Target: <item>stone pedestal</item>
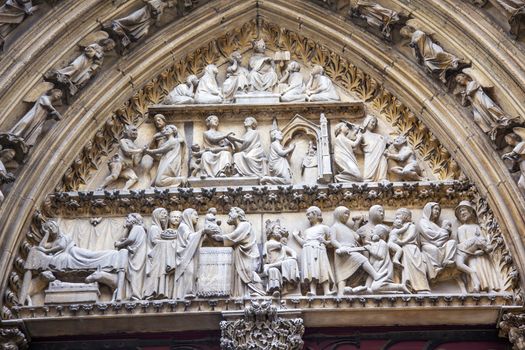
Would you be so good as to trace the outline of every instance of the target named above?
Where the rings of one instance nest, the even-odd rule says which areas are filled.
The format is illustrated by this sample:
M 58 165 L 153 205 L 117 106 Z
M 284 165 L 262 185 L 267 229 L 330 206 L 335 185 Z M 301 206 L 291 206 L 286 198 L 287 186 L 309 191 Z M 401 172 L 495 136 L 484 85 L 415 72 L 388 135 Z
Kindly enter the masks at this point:
M 232 286 L 233 253 L 233 249 L 229 247 L 202 247 L 199 251 L 199 271 L 197 293 L 199 297 L 226 297 L 230 295 Z
M 68 304 L 75 303 L 94 303 L 98 302 L 100 293 L 98 283 L 71 283 L 57 281 L 50 283 L 49 288 L 45 292 L 45 304 L 53 304 L 64 303 Z

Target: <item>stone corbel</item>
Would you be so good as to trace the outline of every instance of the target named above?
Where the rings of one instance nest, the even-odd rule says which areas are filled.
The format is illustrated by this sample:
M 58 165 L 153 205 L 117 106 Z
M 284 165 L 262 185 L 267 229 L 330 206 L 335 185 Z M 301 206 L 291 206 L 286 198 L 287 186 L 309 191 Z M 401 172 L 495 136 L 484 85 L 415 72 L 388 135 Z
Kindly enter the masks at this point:
M 502 316 L 498 325 L 500 332 L 499 336 L 508 338 L 513 345 L 513 349 L 518 350 L 525 350 L 525 310 L 521 310 L 518 312 L 505 312 Z
M 8 325 L 0 325 L 0 349 L 4 350 L 21 350 L 28 349 L 29 340 L 21 329 L 22 327 Z
M 304 344 L 302 337 L 304 333 L 304 328 L 303 321 L 298 310 L 292 310 L 282 309 L 272 304 L 271 300 L 261 302 L 253 301 L 242 310 L 236 311 L 227 311 L 222 313 L 224 320 L 220 322 L 221 336 L 221 349 L 225 350 L 244 349 L 254 349 L 267 348 L 271 343 L 271 347 L 286 350 L 299 350 L 303 348 Z

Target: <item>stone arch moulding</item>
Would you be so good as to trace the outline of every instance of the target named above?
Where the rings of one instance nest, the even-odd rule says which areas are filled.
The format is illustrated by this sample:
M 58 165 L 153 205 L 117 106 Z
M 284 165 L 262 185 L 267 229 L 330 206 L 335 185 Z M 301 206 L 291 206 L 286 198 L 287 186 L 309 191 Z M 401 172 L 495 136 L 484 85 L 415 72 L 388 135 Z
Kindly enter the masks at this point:
M 357 69 L 369 74 L 359 79 L 369 79 L 378 83 L 377 92 L 362 91 L 362 97 L 379 105 L 384 101 L 392 108 L 406 106 L 408 111 L 416 111 L 420 119 L 461 165 L 465 175 L 473 181 L 487 200 L 501 226 L 506 244 L 513 257 L 518 270 L 522 275 L 525 257 L 520 234 L 524 225 L 522 200 L 516 196 L 517 190 L 495 153 L 491 151 L 485 136 L 470 122 L 470 118 L 450 96 L 443 92 L 435 93 L 436 85 L 412 62 L 401 55 L 396 54 L 395 60 L 390 57 L 391 52 L 384 44 L 335 16 L 328 16 L 319 8 L 297 2 L 274 1 L 270 2 L 240 1 L 231 3 L 218 17 L 211 5 L 201 8 L 175 24 L 164 29 L 151 37 L 121 62 L 115 64 L 84 90 L 67 111 L 62 127 L 53 129 L 35 150 L 29 161 L 21 171 L 17 182 L 0 212 L 2 219 L 2 250 L 5 254 L 2 267 L 3 288 L 16 283 L 7 274 L 18 255 L 20 243 L 29 229 L 33 209 L 42 205 L 46 196 L 57 187 L 59 181 L 49 182 L 50 178 L 59 179 L 79 155 L 91 151 L 87 141 L 93 139 L 103 123 L 111 128 L 111 117 L 127 117 L 129 122 L 136 122 L 136 116 L 145 116 L 146 110 L 133 109 L 157 101 L 152 101 L 147 89 L 154 90 L 153 84 L 162 84 L 162 81 L 149 82 L 152 77 L 157 76 L 174 62 L 193 52 L 195 45 L 245 23 L 246 17 L 257 18 L 267 23 L 278 23 L 282 27 L 321 44 L 332 52 L 356 65 Z M 436 161 L 438 166 L 451 167 L 452 160 L 445 155 L 443 162 Z M 191 33 L 184 32 L 184 26 L 198 22 Z M 126 102 L 134 94 L 135 104 Z M 402 118 L 415 118 L 413 114 L 408 113 Z M 298 19 L 296 14 L 299 8 L 303 15 Z M 48 149 L 57 150 L 53 156 L 49 154 Z M 385 114 L 397 112 L 384 108 Z M 417 135 L 412 135 L 412 142 L 417 141 Z M 124 107 L 112 114 L 119 105 Z M 134 87 L 143 87 L 137 93 Z M 123 81 L 123 76 L 132 82 Z M 26 184 L 34 184 L 30 189 Z

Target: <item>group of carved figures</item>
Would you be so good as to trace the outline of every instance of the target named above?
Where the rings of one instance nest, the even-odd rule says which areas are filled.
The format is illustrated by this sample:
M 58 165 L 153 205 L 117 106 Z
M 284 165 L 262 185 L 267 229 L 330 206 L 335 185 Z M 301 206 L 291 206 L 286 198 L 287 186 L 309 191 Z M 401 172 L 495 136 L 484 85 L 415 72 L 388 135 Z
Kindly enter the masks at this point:
M 197 297 L 199 268 L 199 249 L 205 243 L 233 248 L 231 297 L 244 297 L 270 295 L 301 294 L 301 285 L 307 296 L 314 296 L 321 292 L 325 295 L 342 295 L 366 293 L 430 293 L 432 282 L 455 278 L 464 292 L 498 292 L 501 288 L 501 282 L 491 259 L 492 248 L 477 221 L 476 209 L 469 201 L 463 201 L 454 210 L 460 227 L 453 231 L 451 221 L 440 219 L 441 209 L 438 203 L 432 202 L 427 203 L 417 224 L 412 221 L 412 213 L 408 208 L 397 209 L 391 228 L 384 223 L 384 208 L 377 204 L 370 208 L 367 220 L 361 215 L 350 219 L 350 210 L 342 206 L 334 209 L 332 226 L 323 225 L 322 211 L 317 207 L 310 207 L 305 213 L 310 226 L 301 232 L 295 230 L 291 236 L 279 220 L 267 220 L 265 224 L 266 242 L 259 248 L 254 227 L 240 207 L 230 208 L 227 223 L 234 227 L 231 233 L 224 233 L 214 207 L 209 209 L 202 224 L 195 208 L 169 212 L 163 208 L 156 208 L 152 214 L 151 225 L 146 229 L 141 215 L 134 213 L 126 217 L 127 234 L 115 243 L 116 250 L 93 251 L 77 247 L 71 238 L 63 233 L 56 222 L 51 220 L 43 225 L 44 237 L 38 246 L 32 248 L 25 263 L 26 273 L 20 296 L 20 303 L 30 302 L 34 283 L 38 279 L 60 284 L 56 277 L 68 271 L 97 270 L 86 278 L 85 282 L 97 281 L 114 288 L 113 298 L 117 300 L 162 299 L 189 299 Z M 302 247 L 299 254 L 287 244 L 292 237 Z
M 292 174 L 289 158 L 295 149 L 295 144 L 286 147 L 282 144 L 283 134 L 275 124 L 270 133 L 271 144 L 268 156 L 262 145 L 257 120 L 252 117 L 247 117 L 244 122 L 245 132 L 241 137 L 232 132 L 225 133 L 219 130 L 219 118 L 213 114 L 206 119 L 207 130 L 203 134 L 203 145 L 193 144 L 190 149 L 189 176 L 182 175 L 182 167 L 186 154 L 184 138 L 179 135 L 177 127 L 166 123 L 166 118 L 158 113 L 153 119 L 158 132 L 153 136 L 153 140 L 146 146 L 136 145 L 137 129 L 133 126 L 127 126 L 118 151 L 108 162 L 110 172 L 101 185 L 102 189 L 119 179 L 127 180 L 122 189 L 128 189 L 138 182 L 137 170 L 143 156 L 148 155 L 158 159 L 158 168 L 151 185 L 159 187 L 185 186 L 189 178 L 211 178 L 233 176 L 255 177 L 263 185 L 280 185 L 292 183 Z M 335 181 L 341 182 L 381 181 L 387 179 L 388 172 L 393 173 L 403 180 L 416 181 L 422 179 L 421 170 L 413 148 L 408 143 L 406 137 L 400 135 L 391 141 L 386 137 L 375 132 L 378 122 L 376 117 L 368 116 L 360 126 L 344 121 L 336 125 L 333 145 L 334 163 L 336 167 Z M 316 149 L 311 141 L 310 146 L 302 161 L 303 168 L 312 167 L 318 164 Z M 364 155 L 364 169 L 360 170 L 354 150 L 359 147 Z M 397 164 L 389 168 L 388 159 L 392 160 Z
M 275 88 L 278 88 L 279 97 L 281 102 L 299 102 L 310 101 L 314 102 L 327 101 L 339 101 L 340 97 L 334 85 L 329 77 L 325 76 L 323 67 L 316 65 L 312 68 L 310 79 L 306 83 L 298 62 L 290 61 L 281 77 L 277 75 L 275 60 L 265 54 L 266 46 L 262 39 L 254 42 L 253 53 L 248 62 L 248 68 L 242 67 L 242 56 L 240 52 L 236 51 L 231 54 L 229 66 L 226 71 L 226 78 L 221 88 L 217 81 L 218 68 L 212 64 L 205 67 L 203 75 L 200 79 L 195 75 L 188 76 L 185 83 L 178 84 L 162 102 L 169 105 L 176 104 L 207 104 L 230 103 L 234 102 L 238 96 L 269 94 L 273 93 Z

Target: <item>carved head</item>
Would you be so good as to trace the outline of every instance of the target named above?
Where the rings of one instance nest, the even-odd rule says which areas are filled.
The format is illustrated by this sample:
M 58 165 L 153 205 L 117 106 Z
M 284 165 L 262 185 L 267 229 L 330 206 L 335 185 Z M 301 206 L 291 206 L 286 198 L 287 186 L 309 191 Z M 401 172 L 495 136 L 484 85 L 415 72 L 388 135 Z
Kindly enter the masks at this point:
M 283 238 L 287 238 L 289 235 L 289 233 L 286 228 L 283 227 L 279 219 L 274 220 L 270 220 L 268 219 L 265 223 L 265 229 L 266 235 L 268 240 L 273 239 L 277 241 L 281 241 Z
M 163 134 L 167 136 L 171 136 L 170 135 L 176 136 L 178 134 L 178 130 L 176 126 L 171 124 L 167 125 L 166 125 L 162 131 L 162 135 Z
M 180 211 L 171 211 L 169 214 L 169 224 L 170 228 L 177 229 L 179 226 L 182 220 L 182 212 Z
M 383 222 L 384 218 L 384 208 L 380 205 L 373 205 L 369 210 L 369 221 L 374 224 L 378 224 Z
M 195 232 L 195 228 L 198 222 L 198 214 L 196 210 L 192 208 L 186 208 L 182 213 L 182 223 L 183 223 L 189 227 L 191 231 Z
M 229 215 L 227 223 L 233 225 L 239 222 L 247 221 L 246 215 L 243 209 L 242 209 L 238 207 L 232 207 L 229 212 Z
M 469 82 L 471 80 L 466 74 L 462 73 L 459 73 L 455 78 L 456 83 L 461 86 L 466 86 Z
M 160 114 L 156 114 L 153 118 L 154 123 L 157 130 L 162 130 L 166 125 L 166 119 L 164 115 Z
M 126 125 L 123 132 L 124 136 L 124 137 L 129 139 L 134 140 L 137 138 L 138 134 L 137 128 L 133 125 Z
M 398 220 L 403 224 L 409 222 L 411 222 L 412 218 L 412 214 L 410 210 L 406 208 L 401 208 L 397 210 L 395 216 L 394 224 L 395 224 L 397 219 Z
M 350 217 L 350 211 L 347 207 L 343 206 L 336 207 L 333 213 L 334 218 L 334 222 L 339 222 L 345 224 L 347 223 Z
M 415 28 L 414 28 L 410 26 L 404 26 L 404 27 L 400 29 L 400 33 L 402 37 L 409 39 L 411 39 L 414 32 L 415 32 Z
M 187 85 L 195 87 L 198 85 L 199 81 L 198 77 L 195 75 L 189 75 L 186 80 Z
M 343 122 L 339 122 L 335 127 L 335 134 L 336 138 L 339 134 L 347 135 L 350 130 L 347 124 Z
M 322 223 L 323 219 L 322 217 L 322 213 L 320 208 L 316 206 L 312 206 L 307 209 L 306 214 L 307 218 L 312 226 L 318 223 Z
M 205 123 L 206 121 L 206 126 L 209 128 L 217 128 L 219 124 L 219 120 L 217 116 L 213 115 L 211 115 L 207 117 Z
M 192 144 L 191 149 L 194 152 L 200 152 L 201 148 L 199 144 L 195 143 L 196 144 Z
M 168 220 L 168 211 L 164 208 L 157 208 L 153 210 L 152 217 L 152 225 L 156 225 L 160 227 L 161 229 L 165 229 L 167 228 Z
M 365 119 L 363 123 L 363 129 L 365 129 L 370 131 L 374 131 L 378 124 L 378 121 L 376 117 L 371 115 L 368 115 Z
M 207 212 L 209 214 L 213 215 L 217 215 L 218 212 L 216 208 L 214 207 L 212 207 L 208 209 Z
M 507 144 L 511 146 L 515 146 L 522 141 L 522 138 L 517 134 L 513 132 L 506 135 L 505 135 L 504 139 Z
M 209 75 L 214 76 L 217 74 L 218 74 L 218 70 L 216 66 L 217 65 L 212 64 L 205 66 L 205 74 Z
M 92 58 L 96 56 L 99 56 L 98 52 L 102 52 L 102 47 L 99 46 L 101 45 L 96 44 L 92 44 L 84 48 L 84 53 L 88 58 Z
M 242 59 L 242 56 L 240 52 L 238 51 L 233 51 L 230 57 L 231 61 L 238 61 L 236 62 L 241 63 Z
M 141 215 L 137 213 L 131 213 L 127 215 L 126 220 L 125 227 L 128 227 L 126 228 L 131 229 L 133 226 L 138 225 L 142 226 L 143 224 L 143 219 Z
M 441 211 L 441 209 L 438 203 L 434 202 L 429 202 L 424 206 L 423 211 L 423 216 L 429 220 L 435 223 L 437 223 L 439 219 Z
M 478 222 L 477 221 L 477 217 L 476 210 L 473 204 L 469 201 L 464 200 L 466 201 L 461 201 L 457 207 L 455 209 L 455 215 L 459 222 L 463 224 L 474 223 Z
M 301 68 L 298 62 L 296 61 L 290 61 L 288 64 L 287 69 L 288 71 L 293 72 L 299 72 Z
M 386 239 L 388 236 L 390 230 L 389 229 L 386 225 L 379 224 L 374 227 L 372 235 L 372 242 L 373 240 L 375 242 L 380 240 L 381 239 L 386 240 Z M 375 240 L 374 239 L 374 237 L 378 237 Z
M 46 236 L 47 235 L 52 240 L 54 240 L 57 236 L 59 232 L 59 227 L 58 223 L 54 220 L 49 220 L 42 225 L 42 230 Z
M 407 140 L 405 136 L 402 135 L 398 135 L 394 140 L 393 145 L 398 149 L 402 147 L 407 144 Z
M 63 94 L 62 90 L 58 89 L 53 89 L 48 92 L 48 93 L 51 98 L 52 101 L 55 102 L 62 100 Z
M 258 125 L 257 121 L 254 117 L 250 116 L 251 117 L 247 117 L 244 122 L 244 126 L 247 128 L 256 129 Z
M 260 40 L 255 41 L 253 45 L 253 48 L 255 52 L 260 53 L 264 53 L 266 49 L 266 47 L 265 43 L 263 39 L 258 39 Z
M 314 66 L 311 72 L 311 75 L 315 77 L 316 76 L 325 74 L 324 73 L 324 68 L 322 66 L 318 65 L 314 65 Z
M 270 138 L 272 142 L 277 140 L 280 141 L 284 138 L 283 137 L 282 132 L 278 129 L 274 129 L 270 131 Z

